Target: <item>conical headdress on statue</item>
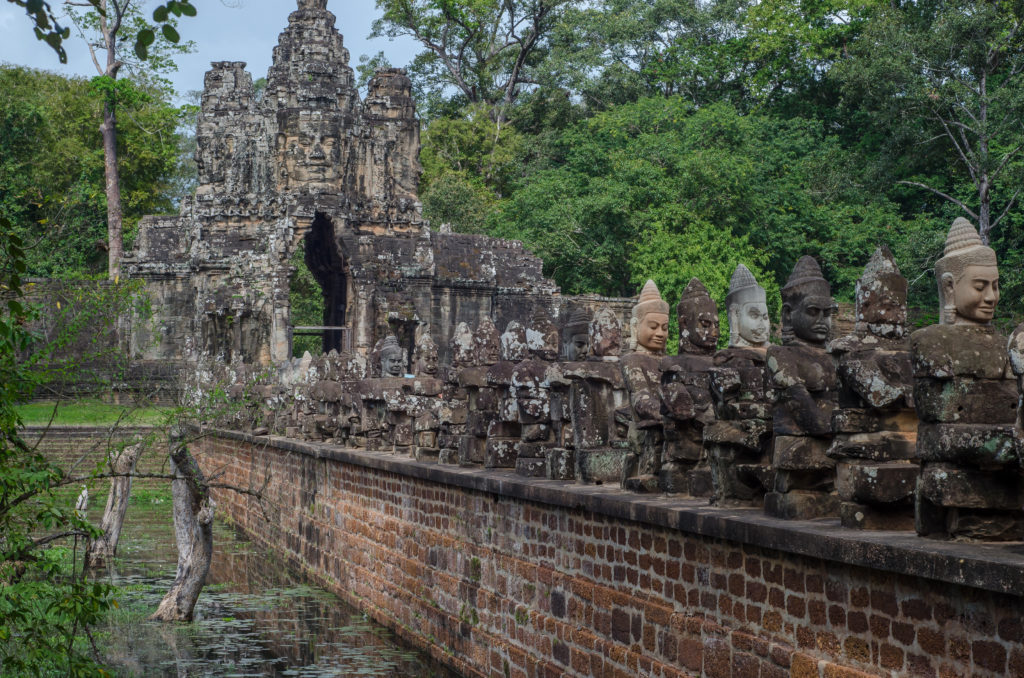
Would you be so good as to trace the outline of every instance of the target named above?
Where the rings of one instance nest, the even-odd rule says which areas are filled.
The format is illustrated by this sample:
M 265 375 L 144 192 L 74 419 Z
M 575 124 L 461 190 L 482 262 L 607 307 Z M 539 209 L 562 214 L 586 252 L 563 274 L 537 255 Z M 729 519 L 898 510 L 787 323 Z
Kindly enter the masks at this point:
M 750 303 L 766 303 L 766 292 L 757 282 L 754 276 L 744 264 L 738 264 L 731 277 L 729 290 L 725 301 L 727 309 L 735 304 Z
M 804 255 L 797 262 L 785 285 L 781 291 L 784 303 L 794 295 L 817 294 L 823 296 L 831 296 L 830 283 L 823 277 L 820 267 L 817 262 L 812 256 Z
M 661 313 L 667 315 L 669 312 L 669 304 L 663 300 L 659 290 L 657 286 L 653 280 L 648 279 L 641 291 L 637 302 L 632 311 L 632 317 L 639 320 L 649 313 Z

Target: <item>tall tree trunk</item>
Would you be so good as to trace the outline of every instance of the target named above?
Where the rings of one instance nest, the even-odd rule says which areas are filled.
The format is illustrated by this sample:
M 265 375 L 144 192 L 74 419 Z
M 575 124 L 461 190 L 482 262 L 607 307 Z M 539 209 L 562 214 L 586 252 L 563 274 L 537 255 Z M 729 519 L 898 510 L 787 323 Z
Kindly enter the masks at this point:
M 213 543 L 212 525 L 215 507 L 204 476 L 184 443 L 177 442 L 170 455 L 172 468 L 175 478 L 172 482 L 174 523 L 178 555 L 176 578 L 151 619 L 161 621 L 192 621 L 195 604 L 205 582 L 211 564 Z
M 120 266 L 123 250 L 122 208 L 117 154 L 116 117 L 111 103 L 107 102 L 104 106 L 103 122 L 100 128 L 103 141 L 105 168 L 105 189 L 107 205 L 108 235 L 108 278 L 113 280 L 120 276 Z
M 104 534 L 90 543 L 87 548 L 84 562 L 86 567 L 100 566 L 115 555 L 129 501 L 133 474 L 139 457 L 143 449 L 141 442 L 118 451 L 110 450 L 109 469 L 114 475 L 111 479 L 111 486 L 100 527 Z

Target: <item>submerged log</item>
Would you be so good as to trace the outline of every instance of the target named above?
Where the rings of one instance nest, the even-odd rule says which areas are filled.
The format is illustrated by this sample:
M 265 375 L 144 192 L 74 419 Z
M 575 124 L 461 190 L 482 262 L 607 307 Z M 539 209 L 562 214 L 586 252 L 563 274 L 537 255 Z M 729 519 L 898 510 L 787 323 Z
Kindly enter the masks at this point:
M 205 478 L 187 447 L 180 439 L 172 443 L 174 448 L 170 455 L 172 470 L 175 478 L 172 482 L 174 522 L 178 560 L 175 580 L 156 611 L 150 618 L 159 621 L 192 621 L 195 604 L 206 580 L 212 557 L 214 504 Z
M 89 543 L 86 551 L 85 562 L 86 567 L 102 566 L 107 560 L 115 555 L 129 501 L 133 476 L 137 462 L 143 450 L 142 442 L 125 447 L 121 450 L 111 450 L 109 457 L 109 469 L 112 474 L 110 490 L 101 524 L 102 535 Z

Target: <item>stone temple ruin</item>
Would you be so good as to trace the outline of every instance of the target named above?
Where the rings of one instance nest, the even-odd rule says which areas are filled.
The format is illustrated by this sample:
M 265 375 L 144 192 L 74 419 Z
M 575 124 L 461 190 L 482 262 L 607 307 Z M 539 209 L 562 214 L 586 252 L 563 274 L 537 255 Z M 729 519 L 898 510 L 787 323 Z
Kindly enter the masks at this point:
M 382 70 L 370 81 L 365 101 L 358 94 L 348 55 L 325 0 L 300 0 L 276 46 L 265 89 L 259 98 L 243 62 L 216 62 L 206 75 L 197 130 L 198 187 L 175 217 L 148 217 L 141 223 L 137 244 L 122 262 L 128 276 L 145 279 L 159 313 L 153 333 L 135 329 L 133 350 L 140 359 L 206 366 L 279 364 L 291 357 L 292 326 L 288 298 L 291 257 L 305 240 L 306 262 L 323 291 L 323 325 L 323 349 L 350 349 L 366 354 L 386 335 L 393 333 L 410 356 L 418 327 L 427 326 L 444 359 L 456 324 L 491 317 L 503 327 L 510 319 L 526 319 L 538 305 L 555 317 L 567 312 L 567 300 L 557 297 L 557 287 L 541 275 L 541 262 L 515 241 L 433 231 L 422 218 L 417 193 L 419 174 L 419 126 L 410 92 L 411 82 L 400 69 Z
M 417 197 L 419 130 L 408 78 L 398 69 L 379 71 L 360 100 L 342 41 L 324 0 L 301 0 L 283 32 L 261 98 L 241 62 L 217 62 L 207 74 L 197 131 L 199 186 L 177 216 L 144 219 L 136 248 L 123 262 L 128 274 L 145 280 L 160 312 L 153 333 L 134 332 L 139 359 L 183 364 L 198 383 L 227 380 L 240 408 L 233 425 L 256 435 L 278 435 L 412 457 L 421 462 L 501 469 L 524 476 L 619 486 L 635 492 L 672 492 L 723 507 L 758 507 L 780 520 L 837 517 L 848 529 L 915 529 L 919 535 L 974 540 L 1024 539 L 1024 436 L 1019 394 L 1024 386 L 1024 325 L 1008 341 L 990 325 L 998 296 L 995 254 L 963 218 L 954 222 L 937 273 L 943 323 L 910 333 L 907 327 L 907 284 L 886 248 L 876 250 L 856 288 L 856 322 L 849 332 L 834 338 L 832 290 L 813 257 L 801 258 L 782 290 L 782 345 L 771 345 L 765 291 L 742 264 L 733 274 L 727 298 L 730 346 L 720 351 L 717 305 L 697 278 L 689 283 L 676 310 L 680 331 L 678 355 L 666 355 L 670 309 L 650 280 L 635 301 L 563 296 L 519 242 L 433 231 L 422 218 Z M 322 356 L 293 359 L 289 301 L 290 259 L 304 240 L 307 264 L 323 290 Z

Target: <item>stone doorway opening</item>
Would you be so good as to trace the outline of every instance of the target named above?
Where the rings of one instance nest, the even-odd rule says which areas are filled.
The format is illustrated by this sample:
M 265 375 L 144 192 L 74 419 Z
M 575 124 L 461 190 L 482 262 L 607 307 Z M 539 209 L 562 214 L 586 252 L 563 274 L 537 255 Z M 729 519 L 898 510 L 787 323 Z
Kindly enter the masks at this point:
M 306 349 L 315 354 L 332 350 L 342 351 L 350 348 L 351 334 L 347 319 L 347 310 L 349 295 L 349 270 L 347 261 L 335 236 L 334 224 L 330 216 L 317 212 L 310 229 L 304 237 L 303 242 L 292 263 L 296 270 L 292 275 L 290 291 L 292 309 L 293 353 L 300 356 Z

